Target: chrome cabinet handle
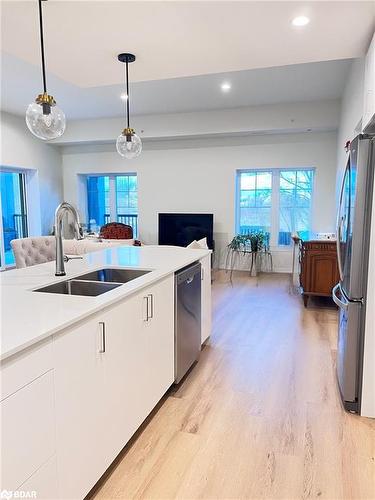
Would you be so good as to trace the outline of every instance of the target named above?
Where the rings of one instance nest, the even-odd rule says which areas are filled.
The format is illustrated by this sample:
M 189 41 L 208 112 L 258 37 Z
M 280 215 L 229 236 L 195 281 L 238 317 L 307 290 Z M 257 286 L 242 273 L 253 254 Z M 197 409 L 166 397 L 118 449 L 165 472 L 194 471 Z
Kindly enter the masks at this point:
M 143 305 L 144 315 L 143 320 L 144 322 L 148 322 L 149 318 L 149 296 L 144 296 L 143 299 Z
M 204 278 L 204 269 L 202 266 L 201 271 L 201 279 L 203 282 Z
M 149 294 L 148 297 L 148 307 L 149 305 L 148 312 L 148 319 L 152 319 L 154 315 L 154 307 L 153 294 Z
M 99 322 L 100 334 L 100 342 L 99 353 L 105 353 L 106 347 L 105 328 L 105 323 L 103 322 Z

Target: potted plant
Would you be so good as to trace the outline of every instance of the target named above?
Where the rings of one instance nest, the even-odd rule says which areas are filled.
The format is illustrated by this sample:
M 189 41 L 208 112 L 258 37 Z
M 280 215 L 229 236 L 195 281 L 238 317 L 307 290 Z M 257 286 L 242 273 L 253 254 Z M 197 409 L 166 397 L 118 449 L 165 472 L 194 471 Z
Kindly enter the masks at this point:
M 246 246 L 248 242 L 248 235 L 236 235 L 229 244 L 228 247 L 229 250 L 239 251 L 243 250 L 242 251 L 246 249 Z
M 258 253 L 262 251 L 265 247 L 267 240 L 267 234 L 260 230 L 252 231 L 246 234 L 234 236 L 232 240 L 228 246 L 228 250 L 226 266 L 227 267 L 229 257 L 235 252 L 251 253 L 251 265 L 250 272 L 252 276 L 256 276 L 258 271 Z M 233 257 L 232 262 L 233 264 Z

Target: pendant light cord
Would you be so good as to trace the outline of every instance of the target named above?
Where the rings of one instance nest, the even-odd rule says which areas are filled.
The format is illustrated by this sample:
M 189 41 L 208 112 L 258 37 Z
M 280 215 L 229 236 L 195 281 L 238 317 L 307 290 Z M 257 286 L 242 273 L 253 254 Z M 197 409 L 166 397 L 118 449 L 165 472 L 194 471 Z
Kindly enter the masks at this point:
M 45 66 L 45 60 L 44 43 L 43 26 L 42 5 L 42 1 L 44 0 L 38 0 L 39 10 L 39 15 L 40 33 L 41 49 L 42 67 L 42 71 L 43 83 L 44 93 L 47 93 L 46 75 Z
M 126 60 L 126 89 L 127 97 L 126 101 L 127 121 L 127 128 L 130 128 L 129 111 L 129 99 L 130 101 L 129 92 L 129 86 L 128 67 L 128 60 Z

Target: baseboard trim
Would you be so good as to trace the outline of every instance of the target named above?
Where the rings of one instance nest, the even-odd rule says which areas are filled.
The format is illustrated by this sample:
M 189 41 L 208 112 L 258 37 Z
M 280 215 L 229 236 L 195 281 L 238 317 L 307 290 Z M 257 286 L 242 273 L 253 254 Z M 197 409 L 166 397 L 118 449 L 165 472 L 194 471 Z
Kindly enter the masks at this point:
M 292 274 L 290 269 L 288 268 L 274 268 L 273 271 L 261 271 L 262 274 Z M 220 267 L 216 268 L 214 268 L 215 272 L 217 270 L 221 270 L 230 272 L 230 268 Z M 232 270 L 234 271 L 238 271 L 247 272 L 248 274 L 249 270 L 247 269 L 236 268 Z

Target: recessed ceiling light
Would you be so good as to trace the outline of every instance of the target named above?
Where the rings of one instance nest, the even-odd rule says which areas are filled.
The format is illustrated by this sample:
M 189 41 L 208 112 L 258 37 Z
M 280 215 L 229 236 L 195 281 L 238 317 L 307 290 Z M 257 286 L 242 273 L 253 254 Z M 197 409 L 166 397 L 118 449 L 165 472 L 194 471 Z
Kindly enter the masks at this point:
M 292 21 L 292 25 L 298 27 L 302 27 L 307 25 L 308 23 L 309 25 L 310 20 L 308 17 L 304 16 L 296 16 Z
M 231 88 L 231 84 L 229 82 L 225 82 L 221 84 L 221 90 L 224 92 L 229 92 Z
M 125 101 L 126 99 L 127 101 L 128 95 L 126 93 L 122 93 L 120 97 L 121 99 Z

